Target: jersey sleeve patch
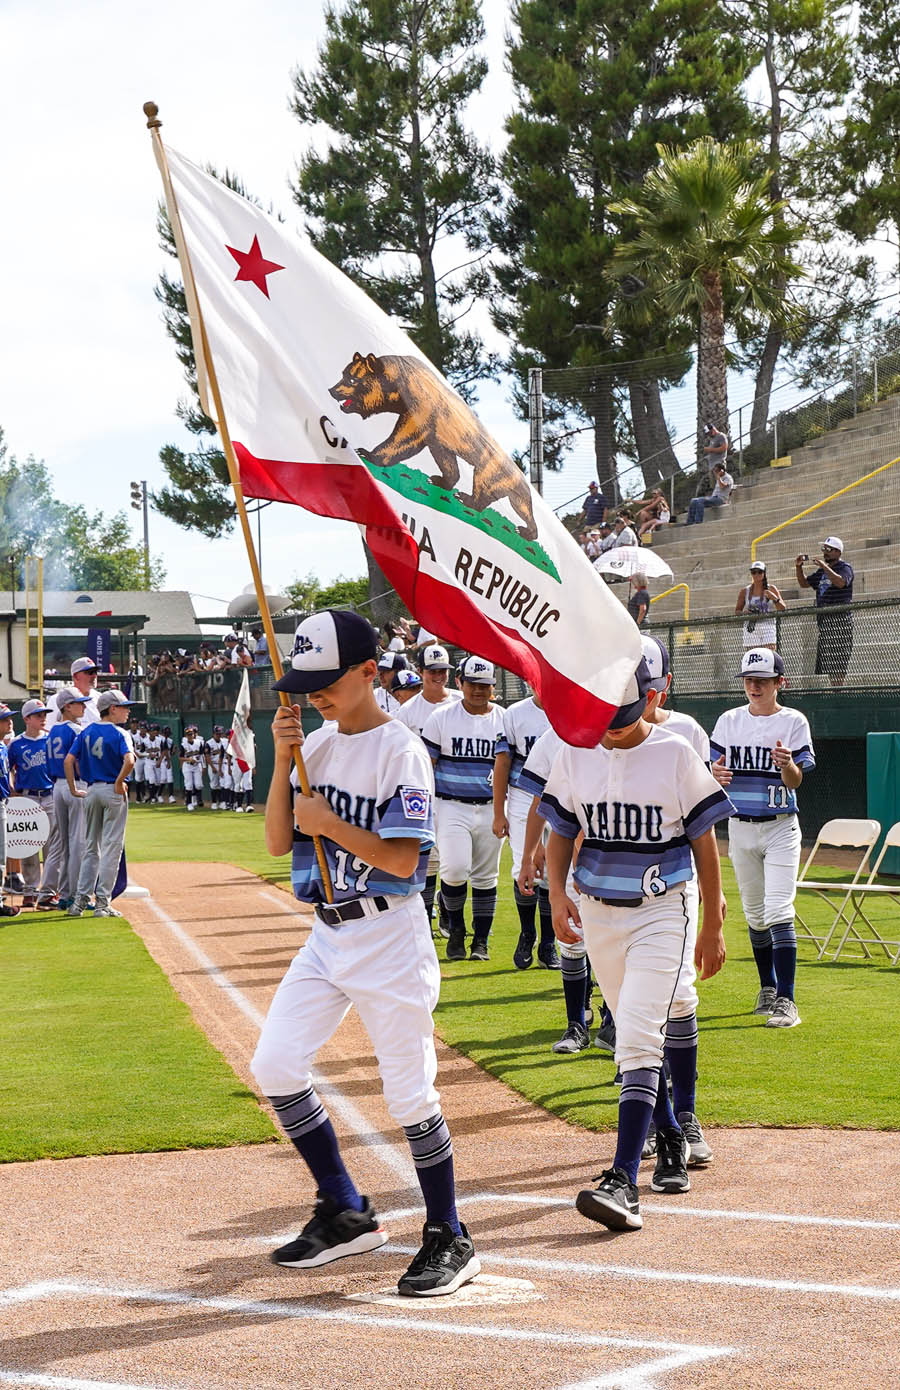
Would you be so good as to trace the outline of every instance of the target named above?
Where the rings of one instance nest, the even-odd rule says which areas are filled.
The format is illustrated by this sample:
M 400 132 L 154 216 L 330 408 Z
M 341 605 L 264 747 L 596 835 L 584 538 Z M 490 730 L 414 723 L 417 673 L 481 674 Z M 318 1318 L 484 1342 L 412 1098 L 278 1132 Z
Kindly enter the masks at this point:
M 430 800 L 429 794 L 425 788 L 401 787 L 400 792 L 404 814 L 409 821 L 426 821 Z

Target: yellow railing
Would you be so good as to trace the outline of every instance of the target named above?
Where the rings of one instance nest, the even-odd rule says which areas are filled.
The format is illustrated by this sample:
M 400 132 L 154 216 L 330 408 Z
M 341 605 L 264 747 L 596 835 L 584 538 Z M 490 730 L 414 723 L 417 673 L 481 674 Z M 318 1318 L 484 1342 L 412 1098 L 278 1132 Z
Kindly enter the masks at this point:
M 689 621 L 690 611 L 690 591 L 689 586 L 685 583 L 678 583 L 650 599 L 651 604 L 679 590 L 684 590 L 684 622 Z
M 798 513 L 757 537 L 751 542 L 750 555 L 751 563 L 756 557 L 756 548 L 759 543 L 814 512 L 828 503 L 838 498 L 886 470 L 891 468 L 900 462 L 900 455 L 898 457 L 870 472 L 822 500 Z

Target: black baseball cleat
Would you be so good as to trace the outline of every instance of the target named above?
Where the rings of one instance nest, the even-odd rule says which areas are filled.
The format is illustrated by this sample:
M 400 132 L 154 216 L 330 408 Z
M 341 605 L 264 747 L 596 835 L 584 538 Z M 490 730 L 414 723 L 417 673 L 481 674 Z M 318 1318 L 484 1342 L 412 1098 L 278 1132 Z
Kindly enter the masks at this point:
M 616 1031 L 614 1022 L 610 1022 L 599 1027 L 594 1038 L 594 1046 L 604 1053 L 614 1056 L 616 1045 Z
M 0 904 L 0 917 L 15 917 L 19 915 L 21 910 L 20 908 L 7 904 Z
M 489 955 L 487 939 L 478 937 L 474 937 L 470 949 L 470 960 L 488 961 L 490 959 Z
M 576 1198 L 576 1207 L 581 1215 L 612 1230 L 634 1230 L 642 1227 L 637 1188 L 629 1179 L 627 1174 L 622 1168 L 613 1168 L 602 1172 L 596 1180 L 597 1187 L 580 1191 Z
M 537 949 L 537 955 L 540 965 L 544 968 L 555 970 L 561 969 L 560 962 L 555 942 L 554 940 L 549 942 L 542 942 Z
M 423 1228 L 423 1242 L 421 1248 L 398 1283 L 398 1290 L 401 1295 L 423 1297 L 451 1294 L 478 1275 L 481 1267 L 465 1225 L 461 1225 L 461 1235 L 456 1235 L 448 1223 L 426 1222 Z
M 681 1129 L 657 1128 L 656 1137 L 656 1166 L 651 1182 L 651 1191 L 672 1194 L 690 1191 L 690 1181 L 687 1171 L 687 1162 L 690 1151 L 689 1143 Z
M 445 950 L 445 958 L 448 960 L 466 960 L 465 932 L 451 931 Z
M 388 1240 L 387 1232 L 383 1229 L 368 1198 L 363 1198 L 365 1204 L 361 1213 L 350 1209 L 341 1210 L 332 1196 L 318 1193 L 313 1216 L 296 1239 L 274 1251 L 271 1256 L 272 1262 L 282 1266 L 301 1268 L 317 1267 L 345 1257 L 365 1253 L 381 1246 Z
M 528 969 L 532 964 L 536 938 L 535 934 L 521 930 L 513 956 L 514 966 L 521 971 Z

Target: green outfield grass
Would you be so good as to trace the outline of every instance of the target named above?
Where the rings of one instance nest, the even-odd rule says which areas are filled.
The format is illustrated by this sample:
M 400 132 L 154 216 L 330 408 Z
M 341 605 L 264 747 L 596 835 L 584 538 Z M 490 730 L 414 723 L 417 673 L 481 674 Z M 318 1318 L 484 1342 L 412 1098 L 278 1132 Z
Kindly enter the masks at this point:
M 273 1126 L 256 1101 L 205 1037 L 125 919 L 67 919 L 61 914 L 27 914 L 10 920 L 0 932 L 0 1161 L 207 1147 L 265 1141 L 274 1137 Z
M 895 1083 L 900 1055 L 894 1022 L 900 997 L 900 971 L 848 959 L 837 963 L 815 963 L 813 946 L 801 944 L 796 993 L 803 1026 L 785 1031 L 768 1029 L 751 1012 L 758 984 L 733 875 L 726 859 L 723 866 L 731 920 L 727 923 L 728 961 L 721 975 L 701 985 L 698 1110 L 707 1123 L 900 1128 L 900 1100 Z M 521 1094 L 575 1123 L 598 1129 L 614 1126 L 617 1100 L 613 1064 L 595 1050 L 560 1059 L 549 1050 L 565 1026 L 560 974 L 533 967 L 522 974 L 511 966 L 518 929 L 506 847 L 502 863 L 499 903 L 489 963 L 441 961 L 444 981 L 436 1017 L 440 1036 Z M 130 816 L 128 846 L 131 861 L 175 859 L 228 860 L 283 885 L 288 881 L 288 860 L 271 860 L 264 848 L 262 817 L 204 812 L 189 817 L 180 807 L 139 809 Z M 807 899 L 809 920 L 821 927 L 828 909 Z

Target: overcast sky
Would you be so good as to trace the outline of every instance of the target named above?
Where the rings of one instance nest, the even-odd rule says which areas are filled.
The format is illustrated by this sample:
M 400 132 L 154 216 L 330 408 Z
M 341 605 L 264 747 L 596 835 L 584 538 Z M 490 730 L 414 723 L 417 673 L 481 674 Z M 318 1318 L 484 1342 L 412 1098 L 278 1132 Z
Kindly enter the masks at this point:
M 45 459 L 61 499 L 112 512 L 128 505 L 131 478 L 164 483 L 158 452 L 162 443 L 183 441 L 173 410 L 185 387 L 152 290 L 166 259 L 157 247 L 155 220 L 160 184 L 141 107 L 148 98 L 158 103 L 167 142 L 198 162 L 236 170 L 255 194 L 296 221 L 287 187 L 305 135 L 287 108 L 291 69 L 312 64 L 323 29 L 321 0 L 153 0 L 0 0 L 0 98 L 4 131 L 0 159 L 5 212 L 0 221 L 0 280 L 3 314 L 0 342 L 0 422 L 12 453 Z M 263 557 L 266 582 L 277 587 L 312 569 L 324 579 L 365 571 L 357 528 L 275 505 L 263 514 Z M 198 612 L 221 610 L 199 595 L 228 600 L 251 580 L 240 540 L 211 543 L 151 514 L 151 548 L 167 564 L 167 587 L 193 590 Z M 505 4 L 488 0 L 485 7 L 494 71 L 475 115 L 480 128 L 499 132 L 509 94 L 501 63 Z M 486 421 L 510 443 L 521 444 L 521 427 L 498 389 L 484 409 Z

